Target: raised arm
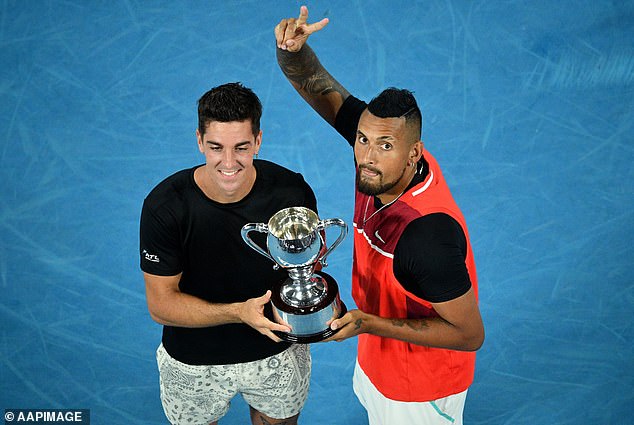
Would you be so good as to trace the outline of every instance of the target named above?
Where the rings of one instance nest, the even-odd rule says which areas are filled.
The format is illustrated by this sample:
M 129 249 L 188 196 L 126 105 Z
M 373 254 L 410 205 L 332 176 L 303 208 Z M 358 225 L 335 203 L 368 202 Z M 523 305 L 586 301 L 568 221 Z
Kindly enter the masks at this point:
M 316 112 L 330 124 L 334 126 L 336 116 L 343 103 L 350 93 L 326 71 L 311 48 L 306 43 L 309 35 L 322 29 L 329 23 L 327 17 L 314 24 L 307 24 L 308 9 L 303 5 L 300 10 L 300 15 L 298 19 L 293 18 L 283 19 L 275 28 L 275 33 L 277 45 L 277 58 L 279 66 L 287 78 L 298 92 L 311 106 Z

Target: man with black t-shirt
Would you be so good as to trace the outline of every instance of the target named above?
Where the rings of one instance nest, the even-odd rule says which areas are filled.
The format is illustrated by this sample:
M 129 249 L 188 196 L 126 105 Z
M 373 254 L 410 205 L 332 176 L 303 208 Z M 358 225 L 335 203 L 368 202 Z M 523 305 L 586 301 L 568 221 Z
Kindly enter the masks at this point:
M 313 24 L 307 24 L 308 10 L 302 6 L 298 19 L 284 19 L 275 28 L 278 64 L 293 86 L 308 103 L 354 147 L 357 176 L 354 218 L 353 297 L 358 307 L 332 323 L 331 328 L 340 330 L 332 339 L 339 341 L 358 335 L 358 350 L 353 382 L 355 393 L 368 412 L 370 424 L 461 424 L 467 390 L 473 380 L 476 352 L 484 341 L 484 330 L 477 302 L 477 282 L 475 265 L 465 221 L 450 192 L 437 162 L 428 151 L 423 152 L 421 137 L 422 115 L 411 92 L 393 88 L 383 91 L 368 104 L 352 96 L 323 67 L 306 41 L 309 35 L 320 30 L 328 23 L 328 18 Z
M 291 331 L 286 326 L 272 322 L 269 287 L 286 276 L 284 270 L 274 270 L 272 262 L 248 247 L 241 237 L 241 227 L 250 222 L 267 222 L 272 215 L 286 207 L 301 206 L 317 211 L 314 193 L 301 175 L 273 163 L 256 159 L 262 140 L 260 121 L 262 109 L 259 99 L 252 91 L 237 82 L 214 87 L 198 100 L 198 127 L 196 133 L 198 148 L 205 157 L 205 164 L 177 172 L 156 186 L 145 199 L 141 215 L 140 232 L 141 267 L 144 273 L 148 308 L 153 319 L 164 326 L 162 341 L 157 351 L 161 398 L 166 416 L 172 424 L 215 424 L 227 411 L 232 398 L 239 392 L 249 405 L 253 424 L 295 424 L 307 397 L 311 368 L 309 346 L 282 342 L 272 331 Z M 253 235 L 255 242 L 265 247 L 264 234 Z

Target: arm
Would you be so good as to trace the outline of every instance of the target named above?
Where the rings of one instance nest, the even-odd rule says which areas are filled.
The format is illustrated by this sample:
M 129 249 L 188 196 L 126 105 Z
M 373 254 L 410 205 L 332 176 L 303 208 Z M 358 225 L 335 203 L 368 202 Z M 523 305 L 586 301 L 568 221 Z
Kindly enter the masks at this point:
M 289 332 L 290 328 L 270 321 L 264 315 L 264 307 L 270 300 L 270 291 L 261 297 L 250 299 L 244 302 L 225 304 L 219 304 L 211 303 L 180 291 L 179 286 L 181 275 L 169 276 L 161 276 L 144 273 L 148 309 L 153 320 L 163 325 L 194 328 L 215 326 L 233 323 L 245 323 L 278 343 L 279 338 L 273 334 L 273 330 Z
M 298 19 L 291 18 L 282 20 L 275 28 L 275 32 L 277 44 L 277 58 L 279 66 L 289 81 L 298 92 L 317 113 L 329 123 L 334 126 L 336 116 L 341 106 L 350 93 L 329 74 L 321 64 L 313 51 L 306 43 L 309 35 L 324 28 L 328 22 L 327 18 L 314 24 L 307 24 L 308 11 L 306 7 L 302 5 Z
M 356 310 L 351 311 L 349 318 L 343 317 L 344 322 L 334 325 L 343 327 L 353 324 L 347 329 L 341 329 L 334 339 L 343 339 L 365 332 L 379 336 L 393 338 L 420 345 L 459 350 L 476 350 L 482 345 L 484 338 L 484 328 L 465 262 L 467 243 L 466 236 L 457 221 L 442 212 L 424 216 L 412 221 L 401 235 L 394 252 L 394 275 L 405 290 L 420 298 L 428 300 L 439 317 L 418 318 L 410 319 L 382 318 Z
M 331 329 L 339 329 L 341 330 L 330 339 L 341 341 L 362 333 L 367 333 L 378 336 L 392 338 L 419 345 L 465 351 L 475 351 L 480 348 L 484 340 L 484 328 L 473 290 L 471 288 L 467 293 L 453 300 L 442 303 L 431 304 L 440 317 L 417 319 L 399 319 L 383 318 L 356 310 L 352 310 L 342 317 L 331 324 Z

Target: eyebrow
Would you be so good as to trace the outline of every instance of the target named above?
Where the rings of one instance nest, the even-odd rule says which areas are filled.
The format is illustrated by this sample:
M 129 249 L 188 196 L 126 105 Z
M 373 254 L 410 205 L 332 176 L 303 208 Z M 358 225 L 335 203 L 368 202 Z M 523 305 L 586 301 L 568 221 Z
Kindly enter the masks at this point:
M 393 136 L 387 135 L 389 136 L 382 136 L 377 138 L 377 141 L 389 141 L 396 140 Z M 357 130 L 357 134 L 359 137 L 359 135 L 363 136 L 367 138 L 367 137 L 361 130 Z
M 208 144 L 221 147 L 223 147 L 225 146 L 220 143 L 216 142 L 212 140 L 208 140 L 204 142 L 207 144 Z M 249 141 L 244 141 L 236 144 L 234 147 L 240 147 L 251 144 L 253 142 Z

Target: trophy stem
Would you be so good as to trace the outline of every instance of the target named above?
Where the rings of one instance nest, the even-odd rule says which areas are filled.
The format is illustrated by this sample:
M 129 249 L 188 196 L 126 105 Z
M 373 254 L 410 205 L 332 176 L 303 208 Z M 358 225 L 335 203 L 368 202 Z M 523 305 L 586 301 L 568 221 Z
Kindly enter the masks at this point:
M 317 274 L 312 274 L 312 267 L 306 267 L 311 274 L 305 273 L 300 274 L 294 273 L 292 277 L 284 282 L 280 289 L 280 295 L 284 302 L 292 307 L 301 308 L 319 304 L 327 296 L 328 285 L 325 279 L 321 276 Z
M 288 268 L 287 271 L 290 278 L 296 283 L 305 282 L 309 281 L 313 274 L 314 264 L 312 264 L 307 266 L 301 267 Z

